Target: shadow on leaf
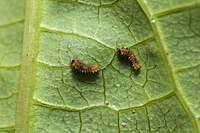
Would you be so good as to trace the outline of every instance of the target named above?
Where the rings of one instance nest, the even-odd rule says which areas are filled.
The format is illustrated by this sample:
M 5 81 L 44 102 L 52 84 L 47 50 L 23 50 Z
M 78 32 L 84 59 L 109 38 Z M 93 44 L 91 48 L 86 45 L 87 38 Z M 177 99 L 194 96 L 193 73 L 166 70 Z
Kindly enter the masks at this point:
M 98 77 L 99 73 L 100 72 L 94 73 L 84 73 L 74 70 L 72 70 L 72 75 L 75 80 L 82 81 L 96 81 L 94 80 L 98 79 L 99 75 Z

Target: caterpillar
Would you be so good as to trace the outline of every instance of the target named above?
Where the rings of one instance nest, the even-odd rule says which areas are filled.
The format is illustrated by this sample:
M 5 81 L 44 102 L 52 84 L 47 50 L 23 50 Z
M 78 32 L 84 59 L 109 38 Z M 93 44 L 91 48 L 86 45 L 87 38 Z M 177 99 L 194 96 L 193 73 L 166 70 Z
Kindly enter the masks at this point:
M 71 65 L 72 69 L 83 73 L 94 73 L 99 72 L 100 69 L 98 65 L 87 65 L 80 62 L 79 60 L 75 59 L 71 61 Z
M 127 57 L 130 61 L 132 64 L 132 68 L 135 70 L 139 70 L 141 67 L 138 62 L 135 56 L 132 51 L 128 48 L 118 48 L 117 51 L 119 55 L 123 57 Z

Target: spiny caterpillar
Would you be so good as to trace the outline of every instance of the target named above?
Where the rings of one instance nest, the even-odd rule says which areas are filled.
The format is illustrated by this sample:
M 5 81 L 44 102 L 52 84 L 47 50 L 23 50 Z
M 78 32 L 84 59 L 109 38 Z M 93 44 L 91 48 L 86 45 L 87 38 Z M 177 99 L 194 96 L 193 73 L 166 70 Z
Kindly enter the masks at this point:
M 76 70 L 83 73 L 94 73 L 99 72 L 100 69 L 98 65 L 87 65 L 82 63 L 78 60 L 74 59 L 76 60 L 72 60 L 71 62 L 71 65 L 72 69 Z
M 132 51 L 129 50 L 131 49 L 125 48 L 118 48 L 117 51 L 120 56 L 127 57 L 130 61 L 132 64 L 132 68 L 135 70 L 137 70 L 141 68 L 141 66 L 139 65 L 137 60 L 135 56 Z

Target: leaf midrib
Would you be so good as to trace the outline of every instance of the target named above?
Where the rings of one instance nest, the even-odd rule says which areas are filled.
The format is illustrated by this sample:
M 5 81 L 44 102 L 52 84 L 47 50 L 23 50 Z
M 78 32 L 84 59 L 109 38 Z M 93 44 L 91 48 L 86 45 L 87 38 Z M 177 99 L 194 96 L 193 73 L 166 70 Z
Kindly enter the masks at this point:
M 38 5 L 38 1 L 33 1 L 27 0 L 26 5 L 25 23 L 24 30 L 23 50 L 22 51 L 22 64 L 20 76 L 19 96 L 18 103 L 17 111 L 16 116 L 16 133 L 27 133 L 28 131 L 28 118 L 30 111 L 29 113 L 31 102 L 31 90 L 32 84 L 31 86 L 32 80 L 32 74 L 33 70 L 31 66 L 32 66 L 33 62 L 35 41 L 36 31 L 32 29 L 36 29 L 36 27 L 38 23 L 37 19 L 38 15 L 35 15 L 35 13 L 39 14 Z

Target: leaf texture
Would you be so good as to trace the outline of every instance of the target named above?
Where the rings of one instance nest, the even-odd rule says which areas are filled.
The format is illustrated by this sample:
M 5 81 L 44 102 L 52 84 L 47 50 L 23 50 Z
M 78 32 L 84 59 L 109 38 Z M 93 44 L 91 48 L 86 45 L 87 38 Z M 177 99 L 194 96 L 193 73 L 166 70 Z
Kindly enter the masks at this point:
M 25 23 L 25 29 L 22 59 L 22 64 L 20 76 L 20 90 L 17 116 L 16 129 L 16 133 L 97 133 L 101 132 L 106 133 L 134 133 L 141 132 L 164 133 L 174 132 L 181 133 L 200 133 L 200 102 L 199 98 L 200 92 L 199 86 L 200 80 L 200 15 L 199 0 L 122 0 L 34 0 L 36 1 L 27 0 Z M 0 54 L 0 82 L 2 98 L 0 98 L 1 106 L 0 132 L 14 132 L 17 93 L 18 93 L 17 87 L 19 83 L 19 72 L 21 61 L 20 53 L 21 48 L 23 23 L 23 15 L 22 11 L 10 12 L 15 9 L 17 5 L 5 10 L 10 15 L 5 15 L 0 22 L 0 49 L 2 52 Z M 87 64 L 98 64 L 102 70 L 97 74 L 92 75 L 76 73 L 71 70 L 70 63 L 72 59 L 78 59 Z M 127 47 L 131 49 L 137 58 L 142 67 L 139 72 L 134 71 L 131 67 L 129 62 L 120 58 L 117 54 L 116 49 L 122 47 Z M 17 20 L 12 18 L 20 18 L 21 15 L 21 19 Z M 10 2 L 3 2 L 4 5 Z M 16 32 L 11 32 L 14 28 Z M 1 8 L 0 12 L 4 12 Z
M 1 6 L 0 11 L 1 16 L 0 19 L 0 133 L 13 133 L 15 129 L 16 110 L 18 93 L 19 77 L 19 73 L 21 62 L 21 52 L 22 46 L 24 19 L 24 10 L 25 2 L 22 0 L 1 0 L 0 3 Z

